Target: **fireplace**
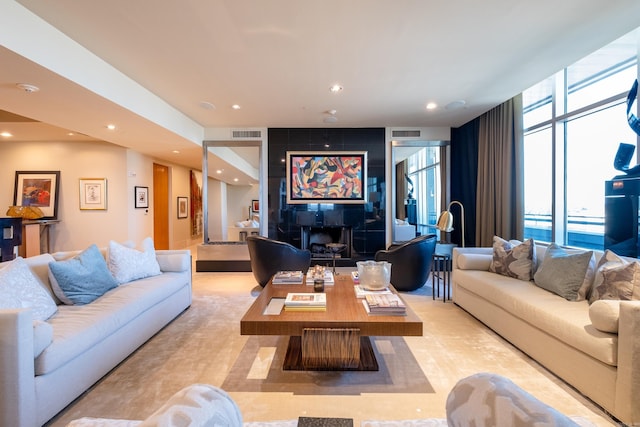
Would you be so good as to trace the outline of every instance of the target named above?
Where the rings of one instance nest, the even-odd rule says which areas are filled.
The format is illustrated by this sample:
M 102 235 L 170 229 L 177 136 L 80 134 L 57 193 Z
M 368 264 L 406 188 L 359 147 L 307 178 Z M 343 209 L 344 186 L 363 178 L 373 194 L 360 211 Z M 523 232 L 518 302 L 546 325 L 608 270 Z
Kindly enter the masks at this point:
M 331 259 L 333 255 L 326 245 L 329 243 L 341 243 L 347 246 L 342 252 L 336 254 L 336 258 L 351 258 L 352 254 L 352 226 L 301 226 L 301 248 L 310 250 L 313 259 Z

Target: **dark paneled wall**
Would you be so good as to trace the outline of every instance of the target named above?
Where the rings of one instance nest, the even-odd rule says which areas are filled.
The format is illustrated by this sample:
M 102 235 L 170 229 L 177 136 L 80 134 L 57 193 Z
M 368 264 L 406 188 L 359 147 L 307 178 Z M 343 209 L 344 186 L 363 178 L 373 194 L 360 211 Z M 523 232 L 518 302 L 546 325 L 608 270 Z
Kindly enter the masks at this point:
M 299 218 L 303 218 L 306 224 L 315 221 L 315 225 L 325 224 L 324 216 L 332 217 L 331 222 L 335 225 L 335 218 L 342 218 L 343 225 L 351 227 L 352 233 L 353 248 L 349 262 L 365 259 L 372 259 L 376 251 L 385 248 L 385 215 L 384 208 L 387 195 L 385 179 L 385 128 L 341 128 L 337 129 L 305 128 L 273 128 L 268 131 L 268 228 L 270 238 L 290 243 L 297 247 L 301 247 L 301 227 Z M 314 152 L 337 151 L 367 151 L 368 184 L 367 193 L 378 193 L 367 204 L 328 204 L 311 205 L 286 203 L 286 151 L 310 151 Z

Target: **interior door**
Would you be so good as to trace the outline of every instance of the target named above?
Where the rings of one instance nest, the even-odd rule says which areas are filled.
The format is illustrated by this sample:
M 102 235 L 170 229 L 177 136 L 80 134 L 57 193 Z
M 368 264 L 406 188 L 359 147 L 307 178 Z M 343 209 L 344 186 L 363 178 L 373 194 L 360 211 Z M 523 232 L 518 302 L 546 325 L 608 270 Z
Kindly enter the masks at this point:
M 153 166 L 153 208 L 154 216 L 153 220 L 154 224 L 154 243 L 155 249 L 169 249 L 169 167 L 154 163 Z

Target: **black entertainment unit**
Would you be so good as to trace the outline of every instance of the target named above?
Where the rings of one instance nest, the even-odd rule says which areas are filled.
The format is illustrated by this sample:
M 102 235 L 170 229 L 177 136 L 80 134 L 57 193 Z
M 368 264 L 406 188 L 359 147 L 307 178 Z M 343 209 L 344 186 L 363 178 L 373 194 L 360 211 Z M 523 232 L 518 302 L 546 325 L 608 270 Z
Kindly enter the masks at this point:
M 605 182 L 605 217 L 604 248 L 612 251 L 619 255 L 637 258 L 640 254 L 639 223 L 640 177 L 617 177 L 612 180 Z

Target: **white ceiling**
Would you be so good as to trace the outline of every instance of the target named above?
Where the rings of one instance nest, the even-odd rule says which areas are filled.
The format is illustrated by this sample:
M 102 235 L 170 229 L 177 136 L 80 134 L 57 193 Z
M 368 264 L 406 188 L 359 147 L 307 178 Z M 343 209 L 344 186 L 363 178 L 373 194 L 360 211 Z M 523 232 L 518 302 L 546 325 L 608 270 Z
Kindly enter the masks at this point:
M 7 122 L 0 122 L 0 132 L 15 125 L 14 140 L 69 139 L 66 129 L 86 135 L 77 138 L 103 140 L 134 149 L 154 157 L 195 168 L 201 168 L 201 141 L 216 133 L 214 128 L 235 129 L 282 127 L 458 127 L 564 67 L 640 25 L 640 2 L 636 0 L 543 0 L 535 1 L 493 0 L 333 0 L 317 1 L 287 0 L 122 0 L 100 1 L 68 0 L 0 0 L 0 109 L 52 125 Z M 17 82 L 35 84 L 41 91 L 29 94 L 14 87 Z M 337 123 L 328 124 L 323 121 L 329 110 L 336 110 Z M 340 94 L 331 94 L 328 87 L 336 83 L 345 87 Z M 446 105 L 463 99 L 466 106 L 447 110 Z M 104 125 L 115 122 L 118 130 L 109 133 Z M 435 102 L 439 108 L 427 111 L 426 103 Z M 202 101 L 215 105 L 213 109 L 202 108 Z M 231 104 L 240 104 L 241 110 L 231 110 Z

